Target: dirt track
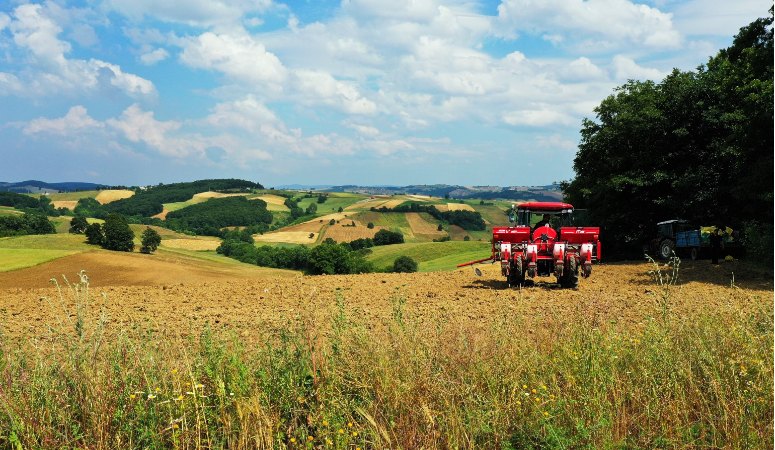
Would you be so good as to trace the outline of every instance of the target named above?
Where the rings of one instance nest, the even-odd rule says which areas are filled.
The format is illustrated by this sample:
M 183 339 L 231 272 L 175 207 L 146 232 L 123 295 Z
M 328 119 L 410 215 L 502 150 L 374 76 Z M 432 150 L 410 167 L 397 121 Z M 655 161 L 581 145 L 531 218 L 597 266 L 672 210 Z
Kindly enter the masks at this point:
M 129 255 L 105 260 L 87 252 L 32 268 L 0 274 L 0 308 L 3 312 L 5 330 L 15 334 L 23 330 L 43 333 L 47 323 L 56 323 L 49 306 L 41 297 L 59 299 L 54 288 L 35 289 L 49 284 L 47 280 L 65 273 L 71 281 L 77 280 L 75 273 L 84 268 L 90 277 L 93 298 L 103 291 L 107 297 L 106 309 L 114 326 L 122 326 L 130 322 L 147 322 L 155 329 L 176 332 L 209 323 L 217 328 L 235 329 L 245 338 L 254 335 L 258 328 L 276 327 L 299 314 L 305 315 L 330 311 L 339 297 L 371 326 L 378 326 L 388 321 L 398 296 L 405 298 L 407 314 L 429 324 L 444 317 L 470 320 L 474 322 L 510 311 L 521 311 L 536 326 L 545 321 L 560 321 L 581 317 L 588 323 L 599 327 L 635 324 L 657 313 L 656 301 L 662 292 L 647 273 L 653 266 L 638 262 L 595 265 L 592 277 L 580 280 L 579 289 L 563 290 L 551 283 L 555 278 L 539 278 L 539 284 L 519 290 L 507 288 L 496 266 L 483 266 L 483 277 L 477 277 L 470 270 L 413 274 L 377 274 L 334 276 L 262 276 L 253 266 L 195 265 L 187 266 L 155 259 L 152 265 L 146 255 Z M 760 303 L 771 310 L 773 295 L 773 275 L 769 273 L 747 271 L 735 261 L 713 267 L 706 261 L 682 262 L 680 273 L 681 289 L 673 292 L 673 309 L 678 317 L 693 314 L 706 308 L 726 310 L 748 310 Z M 734 273 L 735 287 L 730 286 Z

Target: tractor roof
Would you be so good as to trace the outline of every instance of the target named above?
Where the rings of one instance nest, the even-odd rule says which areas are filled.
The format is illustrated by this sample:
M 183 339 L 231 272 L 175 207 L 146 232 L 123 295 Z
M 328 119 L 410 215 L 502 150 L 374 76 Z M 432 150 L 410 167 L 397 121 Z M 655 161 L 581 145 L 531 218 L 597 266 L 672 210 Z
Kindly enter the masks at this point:
M 535 212 L 560 212 L 568 210 L 573 211 L 573 206 L 569 204 L 560 202 L 527 202 L 518 205 L 517 208 L 519 210 L 527 210 Z

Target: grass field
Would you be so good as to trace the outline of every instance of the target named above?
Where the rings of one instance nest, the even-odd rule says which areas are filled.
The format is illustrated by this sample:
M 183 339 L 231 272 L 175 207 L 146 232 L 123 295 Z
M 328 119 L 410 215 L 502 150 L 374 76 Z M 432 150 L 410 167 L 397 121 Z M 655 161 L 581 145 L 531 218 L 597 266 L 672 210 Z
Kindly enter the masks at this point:
M 445 270 L 453 270 L 457 264 L 488 257 L 490 253 L 491 245 L 485 242 L 457 242 L 449 241 L 443 242 L 409 243 L 376 247 L 372 247 L 372 253 L 365 258 L 370 261 L 378 268 L 382 268 L 392 265 L 396 258 L 400 256 L 409 256 L 420 264 L 421 271 Z M 471 259 L 471 254 L 483 256 Z
M 87 191 L 67 192 L 51 194 L 48 195 L 51 201 L 77 201 L 82 198 L 96 198 L 101 191 L 96 190 Z
M 0 273 L 36 265 L 56 259 L 77 253 L 81 250 L 66 250 L 44 249 L 22 248 L 2 248 L 3 240 L 0 240 Z

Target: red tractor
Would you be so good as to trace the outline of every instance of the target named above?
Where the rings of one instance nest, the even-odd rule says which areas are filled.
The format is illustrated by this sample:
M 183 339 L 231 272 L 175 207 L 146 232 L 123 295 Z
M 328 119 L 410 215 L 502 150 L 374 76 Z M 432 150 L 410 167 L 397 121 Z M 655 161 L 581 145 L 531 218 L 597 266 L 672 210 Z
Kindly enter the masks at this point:
M 591 273 L 593 261 L 600 260 L 599 227 L 581 227 L 573 225 L 573 206 L 567 203 L 553 202 L 527 202 L 512 208 L 509 219 L 515 226 L 493 228 L 492 254 L 490 258 L 458 265 L 461 267 L 491 261 L 500 261 L 502 274 L 507 278 L 510 287 L 524 285 L 525 277 L 548 276 L 554 274 L 563 288 L 577 288 L 579 274 L 586 279 Z M 531 227 L 537 216 L 541 220 Z

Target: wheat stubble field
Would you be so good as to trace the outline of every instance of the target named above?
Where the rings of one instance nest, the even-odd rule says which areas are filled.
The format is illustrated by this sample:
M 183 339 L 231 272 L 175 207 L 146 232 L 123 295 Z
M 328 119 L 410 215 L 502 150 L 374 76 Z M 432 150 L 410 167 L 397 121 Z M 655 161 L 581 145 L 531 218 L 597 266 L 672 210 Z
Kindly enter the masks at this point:
M 482 278 L 468 270 L 407 274 L 316 276 L 166 256 L 91 252 L 69 256 L 25 269 L 0 273 L 3 346 L 3 396 L 17 410 L 0 418 L 0 426 L 20 427 L 12 418 L 30 417 L 14 436 L 26 447 L 56 448 L 76 442 L 85 447 L 158 448 L 595 448 L 617 446 L 636 448 L 772 448 L 772 274 L 734 261 L 713 267 L 706 261 L 680 263 L 677 284 L 665 283 L 672 267 L 644 262 L 596 264 L 591 278 L 581 280 L 578 290 L 561 290 L 547 278 L 523 289 L 508 289 L 496 266 L 483 266 Z M 85 284 L 80 284 L 78 297 L 65 286 L 61 298 L 48 279 L 77 281 L 80 269 L 90 276 L 88 312 L 78 313 L 75 300 L 84 298 Z M 81 405 L 73 416 L 69 405 Z

